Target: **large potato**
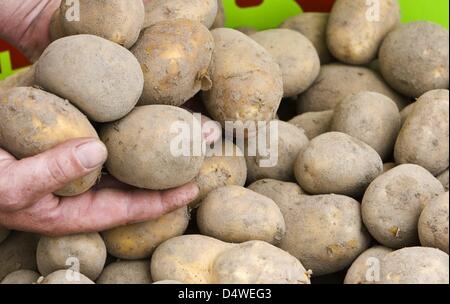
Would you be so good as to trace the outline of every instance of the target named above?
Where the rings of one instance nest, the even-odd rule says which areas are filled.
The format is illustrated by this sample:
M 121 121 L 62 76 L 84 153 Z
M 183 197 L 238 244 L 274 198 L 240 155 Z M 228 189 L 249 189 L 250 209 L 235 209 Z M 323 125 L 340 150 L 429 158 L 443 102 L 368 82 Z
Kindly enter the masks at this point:
M 304 113 L 293 118 L 288 122 L 304 130 L 306 135 L 310 140 L 320 135 L 331 131 L 331 125 L 334 112 L 332 109 L 327 111 L 315 112 L 310 112 Z
M 381 246 L 376 246 L 369 249 L 364 252 L 353 262 L 351 266 L 348 270 L 345 277 L 344 284 L 374 284 L 379 280 L 381 260 L 388 254 L 392 252 L 393 250 L 389 248 Z
M 9 274 L 2 280 L 0 284 L 32 284 L 36 283 L 40 276 L 40 274 L 34 271 L 28 270 L 19 270 Z
M 380 46 L 386 36 L 400 21 L 400 8 L 397 0 L 381 0 L 373 2 L 369 2 L 366 0 L 337 0 L 334 4 L 330 15 L 327 30 L 327 42 L 331 53 L 342 62 L 359 65 L 366 64 L 372 61 L 376 56 Z
M 399 134 L 395 147 L 395 157 L 396 163 L 401 164 L 412 163 L 422 166 L 436 176 L 449 167 L 449 90 L 435 90 L 426 93 L 417 100 L 412 111 L 406 120 Z
M 199 173 L 203 160 L 203 155 L 195 155 L 194 150 L 195 140 L 191 135 L 192 130 L 198 122 L 190 112 L 177 107 L 165 105 L 149 105 L 135 108 L 130 114 L 121 120 L 107 125 L 102 129 L 101 138 L 109 150 L 109 155 L 106 165 L 109 172 L 116 178 L 125 183 L 136 187 L 157 190 L 162 190 L 181 186 L 193 180 Z M 182 146 L 182 151 L 173 151 L 177 146 L 178 140 L 188 143 L 189 147 Z M 184 152 L 184 148 L 189 149 Z
M 150 271 L 150 261 L 119 261 L 108 265 L 104 270 L 96 282 L 98 284 L 151 284 L 152 282 Z
M 420 214 L 428 201 L 443 193 L 444 189 L 440 182 L 426 170 L 419 166 L 411 164 L 404 164 L 396 167 L 381 175 L 372 182 L 365 192 L 362 202 L 362 214 L 365 225 L 373 237 L 381 244 L 390 248 L 397 249 L 408 246 L 414 246 L 419 243 L 418 232 L 418 222 Z
M 211 84 L 208 73 L 208 69 L 211 62 L 214 45 L 214 40 L 207 28 L 198 22 L 183 19 L 160 22 L 146 29 L 131 50 L 141 65 L 144 76 L 144 88 L 140 104 L 163 104 L 181 106 L 201 90 L 210 90 Z
M 279 206 L 285 202 L 289 203 L 290 202 L 298 200 L 299 196 L 307 194 L 295 183 L 286 182 L 270 179 L 263 179 L 255 182 L 249 185 L 248 189 L 265 196 L 271 199 Z
M 45 50 L 36 65 L 36 84 L 61 97 L 69 100 L 88 116 L 92 120 L 99 122 L 114 121 L 128 114 L 134 107 L 140 98 L 143 88 L 143 74 L 138 61 L 128 50 L 108 40 L 92 35 L 75 35 L 56 40 Z
M 321 135 L 313 139 L 303 153 L 300 153 L 295 163 L 294 169 L 296 178 L 302 188 L 307 192 L 313 194 L 327 194 L 334 193 L 357 197 L 363 194 L 368 185 L 383 171 L 383 164 L 381 159 L 377 152 L 368 145 L 357 139 L 343 133 L 335 132 L 329 132 Z
M 94 282 L 84 275 L 80 273 L 76 273 L 72 271 L 64 270 L 58 270 L 48 275 L 44 278 L 39 280 L 37 284 L 53 284 L 57 285 L 68 284 L 72 285 L 87 284 L 95 284 Z
M 0 96 L 0 141 L 3 147 L 19 159 L 33 156 L 48 150 L 70 139 L 90 137 L 98 138 L 97 133 L 86 117 L 66 100 L 54 95 L 35 88 L 27 87 L 19 87 L 6 91 L 4 95 Z M 100 176 L 101 170 L 101 165 L 98 169 L 84 177 L 72 182 L 55 193 L 62 196 L 74 196 L 86 192 L 95 184 Z
M 439 89 L 447 89 L 449 85 L 449 34 L 448 30 L 439 25 L 429 22 L 419 21 L 402 25 L 390 33 L 384 41 L 380 49 L 379 55 L 380 69 L 383 76 L 390 85 L 399 92 L 408 96 L 418 97 L 430 90 Z

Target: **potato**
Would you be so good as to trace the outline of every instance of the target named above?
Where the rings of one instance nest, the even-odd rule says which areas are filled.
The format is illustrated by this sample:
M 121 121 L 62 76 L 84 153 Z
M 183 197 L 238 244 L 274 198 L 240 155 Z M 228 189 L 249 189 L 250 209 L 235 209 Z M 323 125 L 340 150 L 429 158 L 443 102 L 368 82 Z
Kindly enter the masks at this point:
M 381 72 L 386 81 L 395 89 L 402 94 L 413 97 L 418 97 L 431 90 L 438 89 L 448 89 L 449 85 L 449 34 L 448 30 L 439 25 L 429 22 L 423 21 L 419 21 L 402 25 L 390 33 L 385 39 L 380 49 L 379 55 L 380 67 Z
M 446 191 L 449 191 L 449 170 L 447 167 L 447 170 L 446 170 L 437 177 L 437 178 L 441 183 L 444 187 Z
M 20 70 L 14 74 L 1 81 L 0 82 L 0 93 L 3 91 L 17 87 L 24 87 L 33 86 L 35 81 L 35 74 L 34 76 L 35 70 L 35 66 L 33 65 L 34 66 L 27 67 Z
M 92 35 L 75 35 L 56 40 L 46 49 L 36 64 L 36 84 L 48 91 L 69 100 L 82 111 L 92 120 L 99 122 L 110 122 L 121 118 L 132 110 L 140 98 L 143 88 L 143 74 L 138 61 L 128 50 L 108 40 Z M 98 54 L 98 56 L 91 55 Z
M 420 216 L 418 224 L 418 230 L 420 242 L 424 247 L 430 247 L 437 248 L 449 254 L 449 192 L 447 192 L 428 202 Z
M 186 206 L 154 220 L 115 228 L 101 233 L 106 245 L 107 251 L 114 256 L 123 259 L 135 260 L 147 258 L 151 255 L 158 245 L 167 240 L 183 234 L 188 226 L 190 216 Z
M 36 283 L 40 276 L 40 274 L 34 271 L 28 270 L 19 270 L 9 274 L 2 280 L 0 284 L 32 284 Z
M 0 281 L 4 279 L 9 274 L 18 270 L 37 270 L 36 259 L 36 250 L 39 239 L 38 235 L 20 232 L 12 232 L 6 240 L 0 244 Z
M 287 122 L 305 130 L 305 134 L 310 140 L 324 133 L 331 131 L 331 124 L 334 113 L 331 109 L 327 111 L 315 112 L 309 112 L 299 115 Z
M 58 8 L 53 14 L 51 18 L 49 32 L 50 39 L 52 42 L 56 40 L 60 39 L 66 36 L 62 23 L 60 9 Z
M 217 0 L 218 5 L 218 9 L 216 17 L 213 24 L 212 23 L 211 29 L 220 28 L 221 28 L 225 27 L 226 17 L 222 0 Z
M 251 27 L 240 27 L 235 29 L 247 35 L 248 36 L 250 36 L 254 34 L 258 33 L 258 30 L 255 29 Z
M 58 270 L 48 275 L 44 278 L 37 282 L 40 284 L 55 284 L 59 285 L 64 284 L 76 284 L 74 285 L 83 284 L 96 284 L 84 275 L 80 273 L 76 273 L 72 271 L 66 270 Z
M 268 52 L 256 42 L 244 34 L 232 29 L 220 28 L 212 31 L 215 42 L 215 49 L 213 55 L 213 61 L 210 68 L 213 85 L 211 90 L 202 94 L 204 104 L 212 118 L 224 125 L 226 121 L 269 121 L 274 118 L 280 104 L 283 94 L 283 85 L 281 69 Z
M 415 102 L 407 106 L 400 112 L 401 115 L 402 127 L 406 121 L 406 120 L 408 117 L 412 112 L 414 108 L 415 104 Z
M 266 49 L 280 66 L 282 73 L 284 88 L 284 97 L 291 97 L 296 96 L 305 91 L 315 80 L 318 76 L 320 71 L 320 60 L 316 50 L 311 42 L 303 35 L 296 31 L 288 29 L 268 29 L 270 30 L 261 31 L 250 36 L 253 39 Z
M 157 190 L 165 190 L 183 185 L 193 180 L 199 173 L 204 157 L 200 155 L 196 156 L 193 149 L 195 142 L 190 133 L 186 135 L 182 132 L 178 135 L 173 128 L 179 126 L 192 131 L 195 126 L 201 128 L 191 113 L 181 108 L 165 105 L 150 105 L 135 108 L 130 114 L 121 120 L 107 125 L 102 129 L 100 137 L 108 148 L 109 154 L 106 166 L 111 175 L 123 182 L 136 187 Z M 177 155 L 179 151 L 171 151 L 181 135 L 181 141 L 186 141 L 191 146 L 182 148 L 193 148 L 183 152 L 189 152 L 190 156 Z
M 395 103 L 389 98 L 378 93 L 364 91 L 350 96 L 342 101 L 335 109 L 331 127 L 332 131 L 345 133 L 371 146 L 380 156 L 384 160 L 389 159 L 392 155 L 394 147 L 401 125 L 401 117 L 398 109 Z
M 298 31 L 311 41 L 316 49 L 319 56 L 322 64 L 326 64 L 334 60 L 330 52 L 329 52 L 326 40 L 326 31 L 328 24 L 329 14 L 327 13 L 305 12 L 290 18 L 285 21 L 280 27 L 282 28 L 286 28 Z
M 62 1 L 60 8 L 60 22 L 64 32 L 67 35 L 89 34 L 98 36 L 119 44 L 127 48 L 131 47 L 135 43 L 144 24 L 145 12 L 144 6 L 142 0 L 111 0 L 107 1 L 101 0 L 79 0 L 79 20 L 73 20 L 73 18 L 67 18 L 73 11 L 73 2 Z
M 400 8 L 397 0 L 382 0 L 375 3 L 364 0 L 337 0 L 334 4 L 330 15 L 327 30 L 327 41 L 330 52 L 338 59 L 342 62 L 358 65 L 367 64 L 371 62 L 376 56 L 380 46 L 387 34 L 399 24 L 400 20 Z
M 349 96 L 364 91 L 369 91 L 382 94 L 393 100 L 401 111 L 406 104 L 405 99 L 392 90 L 383 80 L 379 74 L 365 67 L 349 66 L 341 64 L 330 64 L 322 66 L 320 74 L 313 85 L 299 97 L 298 104 L 299 113 L 333 110 L 339 103 Z
M 184 19 L 160 22 L 146 29 L 136 44 L 131 50 L 141 65 L 144 76 L 144 90 L 140 101 L 140 105 L 157 104 L 162 104 L 180 106 L 190 99 L 201 90 L 209 90 L 211 86 L 211 81 L 208 74 L 208 69 L 211 62 L 214 45 L 214 40 L 208 29 L 198 22 Z
M 7 229 L 0 226 L 0 243 L 1 243 L 7 238 L 10 233 L 11 232 Z
M 341 194 L 356 197 L 362 195 L 367 187 L 378 175 L 382 173 L 383 165 L 381 158 L 370 146 L 355 138 L 343 133 L 335 132 L 329 132 L 321 135 L 313 139 L 303 153 L 300 153 L 295 163 L 294 168 L 296 178 L 302 188 L 307 192 L 313 194 L 331 194 L 329 193 Z
M 409 246 L 416 246 L 419 242 L 417 230 L 419 217 L 423 209 L 428 201 L 443 193 L 444 189 L 438 180 L 422 167 L 411 164 L 405 164 L 396 167 L 381 175 L 372 182 L 365 192 L 362 202 L 362 214 L 365 225 L 373 237 L 381 244 L 390 248 L 397 249 Z
M 420 97 L 415 104 L 413 110 L 406 120 L 398 136 L 394 154 L 396 163 L 401 164 L 413 163 L 422 166 L 436 176 L 449 167 L 449 90 L 435 90 L 427 93 Z
M 183 283 L 178 281 L 172 280 L 163 280 L 161 281 L 155 282 L 152 284 L 165 285 L 179 284 L 183 284 Z
M 92 280 L 96 280 L 101 273 L 104 267 L 107 253 L 105 245 L 102 239 L 98 233 L 88 233 L 84 234 L 73 235 L 62 237 L 42 237 L 38 243 L 36 258 L 39 271 L 44 277 L 55 271 L 63 269 L 71 269 L 82 273 Z
M 310 284 L 310 274 L 297 259 L 286 252 L 265 242 L 259 241 L 251 241 L 239 245 L 223 252 L 216 258 L 212 267 L 212 271 L 214 274 L 214 279 L 213 283 L 220 284 Z
M 356 259 L 348 270 L 344 280 L 344 284 L 372 284 L 376 283 L 379 279 L 379 275 L 381 261 L 385 256 L 393 251 L 392 249 L 386 247 L 380 246 L 374 246 L 364 252 Z
M 383 173 L 384 173 L 396 167 L 398 165 L 392 162 L 388 162 L 390 163 L 384 163 L 383 166 Z
M 0 140 L 2 147 L 19 159 L 34 156 L 50 149 L 70 139 L 90 137 L 91 138 L 98 138 L 97 133 L 86 117 L 75 107 L 65 100 L 57 96 L 35 88 L 27 87 L 19 87 L 6 91 L 4 95 L 0 97 Z M 69 184 L 55 193 L 61 196 L 76 196 L 89 190 L 97 181 L 101 173 L 101 166 L 88 175 Z
M 299 196 L 307 194 L 295 183 L 286 182 L 270 179 L 263 179 L 253 183 L 248 186 L 248 189 L 265 196 L 271 199 L 279 206 L 285 202 L 290 203 L 290 202 L 298 200 Z
M 271 199 L 245 188 L 237 186 L 225 186 L 209 193 L 200 206 L 197 213 L 197 223 L 201 234 L 213 237 L 226 242 L 240 243 L 252 240 L 258 240 L 265 241 L 272 244 L 279 244 L 285 233 L 285 224 L 283 216 L 277 206 Z
M 152 282 L 150 271 L 150 261 L 119 261 L 114 263 L 110 264 L 105 268 L 100 276 L 96 282 L 98 284 L 151 284 Z
M 449 284 L 449 255 L 437 249 L 422 247 L 411 247 L 409 248 L 404 248 L 393 252 L 385 256 L 381 264 L 381 284 Z

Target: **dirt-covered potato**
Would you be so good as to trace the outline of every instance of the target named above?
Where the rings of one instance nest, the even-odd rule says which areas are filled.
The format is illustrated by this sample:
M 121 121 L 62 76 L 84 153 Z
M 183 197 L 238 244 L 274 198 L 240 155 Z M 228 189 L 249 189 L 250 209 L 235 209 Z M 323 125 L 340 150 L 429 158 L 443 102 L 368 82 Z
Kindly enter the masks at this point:
M 107 1 L 101 0 L 79 0 L 77 5 L 79 17 L 79 21 L 70 16 L 73 12 L 73 2 L 67 1 L 62 1 L 60 7 L 59 21 L 63 31 L 67 35 L 89 34 L 98 36 L 119 44 L 127 48 L 131 47 L 135 43 L 144 24 L 145 12 L 144 6 L 142 0 L 111 0 Z
M 332 131 L 345 133 L 353 137 L 358 139 L 372 147 L 380 156 L 384 160 L 389 159 L 392 155 L 394 147 L 401 125 L 401 117 L 397 106 L 391 99 L 378 93 L 370 92 L 361 92 L 344 99 L 335 109 L 331 127 Z
M 294 168 L 296 178 L 302 188 L 307 192 L 313 194 L 327 194 L 334 193 L 357 197 L 363 194 L 368 185 L 383 171 L 383 164 L 381 158 L 375 150 L 363 142 L 346 134 L 337 132 L 329 132 L 321 135 L 313 139 L 305 150 L 298 157 L 295 163 Z
M 448 89 L 449 85 L 449 34 L 448 30 L 441 26 L 430 22 L 423 21 L 419 21 L 402 25 L 390 33 L 385 39 L 380 49 L 379 56 L 381 73 L 389 84 L 399 92 L 408 96 L 418 97 L 430 90 L 439 89 Z
M 290 18 L 285 21 L 281 26 L 281 28 L 287 28 L 298 31 L 311 41 L 315 48 L 320 58 L 321 64 L 327 64 L 333 60 L 332 56 L 328 49 L 326 38 L 326 32 L 328 24 L 329 14 L 327 13 L 306 12 Z
M 249 185 L 248 189 L 265 196 L 271 199 L 279 206 L 285 202 L 287 203 L 298 200 L 299 196 L 307 194 L 301 189 L 301 187 L 295 183 L 287 182 L 280 181 L 271 179 L 263 179 L 255 182 Z
M 150 271 L 150 261 L 119 261 L 108 265 L 104 270 L 96 282 L 98 284 L 151 284 L 152 282 Z
M 419 237 L 421 245 L 425 247 L 430 247 L 437 248 L 449 254 L 449 192 L 447 192 L 428 202 L 420 216 L 418 226 Z
M 48 91 L 69 100 L 82 111 L 92 120 L 99 122 L 110 122 L 121 118 L 132 110 L 140 98 L 143 88 L 143 74 L 138 61 L 128 50 L 108 40 L 92 35 L 75 35 L 56 40 L 46 49 L 36 64 L 36 71 L 35 76 L 36 84 Z
M 40 274 L 34 271 L 28 270 L 19 270 L 9 274 L 2 280 L 0 284 L 32 284 L 36 283 L 40 276 Z
M 0 92 L 5 91 L 12 88 L 19 87 L 26 87 L 33 86 L 35 81 L 35 66 L 33 65 L 34 66 L 24 68 L 20 70 L 14 74 L 10 76 L 5 79 L 0 81 Z
M 418 221 L 421 213 L 427 202 L 436 197 L 444 192 L 443 187 L 439 181 L 426 170 L 419 166 L 411 164 L 405 164 L 396 167 L 379 176 L 370 184 L 365 193 L 362 202 L 362 214 L 365 225 L 373 237 L 381 244 L 387 247 L 397 249 L 409 246 L 414 246 L 419 243 L 418 232 Z
M 313 85 L 299 97 L 298 104 L 299 113 L 323 111 L 334 109 L 339 103 L 349 96 L 364 91 L 369 91 L 379 93 L 388 97 L 394 101 L 400 110 L 406 106 L 406 102 L 404 98 L 392 90 L 384 81 L 380 75 L 366 67 L 350 66 L 339 64 L 330 64 L 322 66 L 320 74 Z
M 220 28 L 212 31 L 215 42 L 215 49 L 213 53 L 213 60 L 210 68 L 211 78 L 213 85 L 211 90 L 203 93 L 203 101 L 212 118 L 223 124 L 227 121 L 269 121 L 274 118 L 283 96 L 283 83 L 281 69 L 268 52 L 256 42 L 241 32 L 232 29 Z
M 200 155 L 195 155 L 194 151 L 196 139 L 191 136 L 192 129 L 199 123 L 191 113 L 186 110 L 177 107 L 165 105 L 150 105 L 137 107 L 128 115 L 119 121 L 106 125 L 102 130 L 100 137 L 108 149 L 109 155 L 106 166 L 111 175 L 123 182 L 136 187 L 157 190 L 169 189 L 183 185 L 193 180 L 199 173 L 204 157 Z M 181 149 L 173 148 L 181 145 Z M 190 156 L 185 156 L 188 151 Z M 185 141 L 189 146 L 184 145 Z M 200 125 L 196 126 L 201 129 Z
M 388 254 L 382 260 L 380 269 L 381 271 L 380 284 L 449 284 L 449 255 L 437 249 L 422 247 L 410 247 L 398 250 Z
M 394 153 L 396 163 L 401 164 L 413 163 L 422 166 L 436 176 L 449 167 L 449 90 L 435 90 L 426 93 L 417 100 L 412 111 L 406 120 L 398 136 Z
M 447 167 L 447 170 L 446 170 L 438 176 L 437 177 L 437 178 L 441 183 L 444 187 L 446 191 L 449 191 L 449 170 Z
M 0 243 L 1 243 L 9 236 L 10 232 L 9 230 L 0 226 Z
M 311 112 L 304 113 L 295 117 L 288 122 L 304 130 L 306 135 L 310 140 L 320 135 L 331 131 L 331 124 L 334 113 L 332 109 L 327 111 Z
M 192 0 L 188 1 L 182 0 L 151 0 L 146 3 L 145 8 L 145 18 L 144 27 L 146 28 L 163 21 L 178 19 L 187 19 L 202 23 L 205 27 L 210 28 L 215 21 L 219 8 L 217 0 Z
M 171 238 L 182 235 L 185 231 L 188 225 L 190 216 L 186 206 L 153 220 L 141 223 L 133 224 L 116 228 L 101 233 L 108 252 L 114 256 L 122 259 L 135 260 L 147 258 L 151 255 L 158 245 Z
M 365 0 L 337 0 L 334 4 L 329 18 L 327 30 L 327 41 L 330 52 L 338 59 L 342 62 L 358 65 L 367 64 L 371 62 L 376 56 L 380 46 L 387 34 L 397 26 L 400 21 L 400 7 L 397 0 L 384 0 L 373 2 L 369 2 Z
M 2 147 L 19 159 L 33 156 L 48 150 L 68 140 L 79 138 L 98 138 L 97 132 L 85 116 L 67 101 L 57 96 L 35 88 L 27 87 L 19 87 L 6 91 L 0 98 L 0 140 Z M 55 193 L 61 196 L 74 196 L 86 192 L 95 184 L 100 176 L 101 170 L 101 165 L 98 169 L 84 177 L 69 184 Z
M 218 9 L 216 17 L 210 29 L 221 28 L 225 27 L 226 17 L 222 0 L 217 0 L 218 4 Z
M 46 277 L 39 280 L 38 279 L 38 284 L 53 284 L 57 285 L 68 284 L 76 285 L 83 284 L 95 284 L 95 283 L 83 274 L 74 272 L 73 271 L 63 270 L 58 270 L 46 276 Z
M 285 29 L 271 29 L 258 32 L 250 36 L 253 39 L 266 49 L 280 66 L 282 73 L 284 88 L 284 97 L 291 97 L 299 95 L 307 89 L 315 80 L 319 74 L 320 70 L 320 60 L 314 45 L 304 36 L 295 30 Z
M 353 262 L 351 266 L 348 270 L 345 277 L 344 284 L 372 284 L 376 283 L 379 278 L 379 273 L 380 269 L 381 261 L 385 256 L 393 251 L 392 249 L 386 247 L 380 246 L 374 246 L 364 252 Z

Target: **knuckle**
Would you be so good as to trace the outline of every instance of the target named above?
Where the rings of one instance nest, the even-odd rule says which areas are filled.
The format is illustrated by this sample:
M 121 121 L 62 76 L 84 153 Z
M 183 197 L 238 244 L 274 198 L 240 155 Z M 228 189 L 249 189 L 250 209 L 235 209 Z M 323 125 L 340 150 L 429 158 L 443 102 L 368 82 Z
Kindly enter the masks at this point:
M 64 186 L 67 183 L 68 175 L 62 160 L 57 157 L 51 160 L 50 160 L 47 167 L 48 167 L 48 172 L 51 179 L 58 185 Z

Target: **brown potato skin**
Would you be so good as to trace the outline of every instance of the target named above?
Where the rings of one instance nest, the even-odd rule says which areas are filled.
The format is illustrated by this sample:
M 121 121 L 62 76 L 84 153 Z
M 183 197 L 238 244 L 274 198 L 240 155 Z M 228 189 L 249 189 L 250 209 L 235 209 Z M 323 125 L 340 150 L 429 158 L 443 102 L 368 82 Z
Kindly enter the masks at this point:
M 34 85 L 35 79 L 35 69 L 34 71 L 35 66 L 33 65 L 34 66 L 26 67 L 16 72 L 12 75 L 3 80 L 0 81 L 0 93 L 3 91 L 17 87 L 29 87 Z
M 300 198 L 298 197 L 306 194 L 297 183 L 285 182 L 272 179 L 263 179 L 255 182 L 249 185 L 248 189 L 265 196 L 273 200 L 279 206 L 285 203 L 289 203 Z
M 307 137 L 311 140 L 316 137 L 320 135 L 331 131 L 331 125 L 334 112 L 332 109 L 327 111 L 315 112 L 309 112 L 299 115 L 288 121 L 288 123 L 292 124 L 304 130 Z
M 2 280 L 0 284 L 9 284 L 7 285 L 16 284 L 32 284 L 36 283 L 40 276 L 40 274 L 34 271 L 28 270 L 19 270 L 9 274 Z
M 102 273 L 95 283 L 99 284 L 151 284 L 152 280 L 150 272 L 150 262 L 146 260 L 142 260 L 138 261 L 119 261 L 112 263 L 105 267 Z

